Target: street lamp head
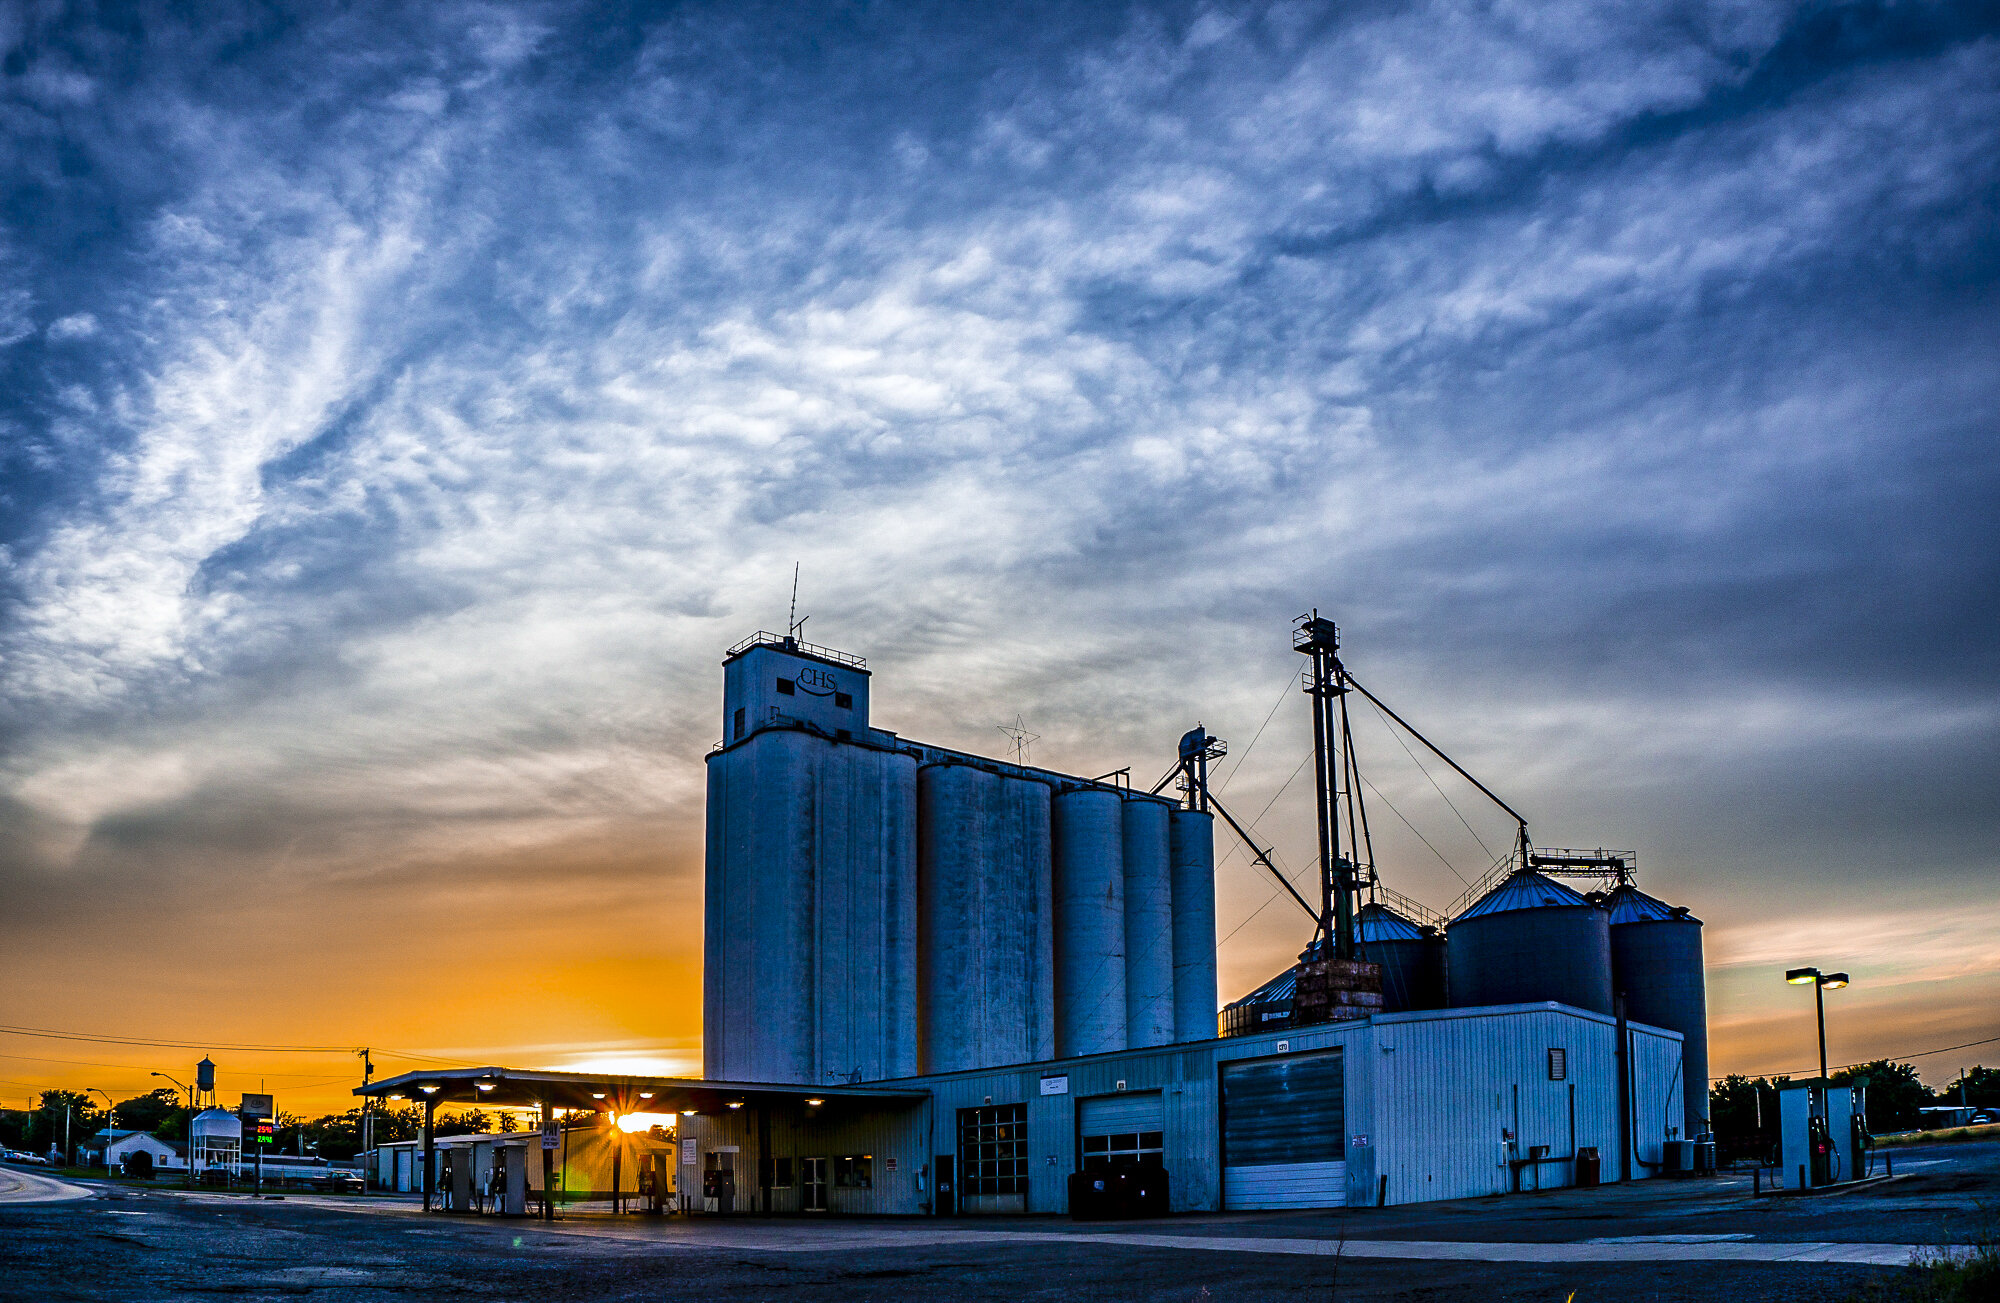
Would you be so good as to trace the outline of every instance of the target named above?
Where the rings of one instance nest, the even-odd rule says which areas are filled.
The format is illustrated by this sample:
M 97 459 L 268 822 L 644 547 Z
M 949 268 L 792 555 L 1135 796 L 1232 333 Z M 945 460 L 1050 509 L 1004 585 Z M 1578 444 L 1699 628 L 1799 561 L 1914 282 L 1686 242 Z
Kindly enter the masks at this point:
M 1811 984 L 1821 976 L 1816 968 L 1807 967 L 1789 970 L 1786 974 L 1785 980 L 1791 984 Z
M 1822 986 L 1831 989 L 1837 989 L 1849 985 L 1849 976 L 1845 973 L 1827 974 L 1820 979 Z

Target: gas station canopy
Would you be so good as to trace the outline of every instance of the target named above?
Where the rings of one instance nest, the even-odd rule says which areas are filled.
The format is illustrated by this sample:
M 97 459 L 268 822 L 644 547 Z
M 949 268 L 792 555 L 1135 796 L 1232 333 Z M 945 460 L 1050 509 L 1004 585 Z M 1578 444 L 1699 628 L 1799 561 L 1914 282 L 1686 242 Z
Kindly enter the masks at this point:
M 926 1091 L 854 1086 L 811 1086 L 764 1083 L 737 1083 L 697 1079 L 526 1070 L 487 1066 L 411 1072 L 356 1088 L 354 1094 L 379 1099 L 402 1099 L 431 1104 L 474 1104 L 492 1107 L 535 1107 L 616 1112 L 709 1113 L 738 1108 L 837 1108 L 842 1102 L 916 1105 L 929 1097 Z

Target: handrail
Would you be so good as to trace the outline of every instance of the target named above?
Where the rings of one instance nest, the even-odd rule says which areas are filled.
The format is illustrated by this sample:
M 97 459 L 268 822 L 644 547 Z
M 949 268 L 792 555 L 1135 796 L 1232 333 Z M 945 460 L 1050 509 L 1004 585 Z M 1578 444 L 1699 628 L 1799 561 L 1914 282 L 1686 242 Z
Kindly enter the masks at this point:
M 857 669 L 865 669 L 865 658 L 806 642 L 795 637 L 782 636 L 762 630 L 730 648 L 725 655 L 726 661 L 754 647 L 767 646 L 778 650 L 807 655 Z

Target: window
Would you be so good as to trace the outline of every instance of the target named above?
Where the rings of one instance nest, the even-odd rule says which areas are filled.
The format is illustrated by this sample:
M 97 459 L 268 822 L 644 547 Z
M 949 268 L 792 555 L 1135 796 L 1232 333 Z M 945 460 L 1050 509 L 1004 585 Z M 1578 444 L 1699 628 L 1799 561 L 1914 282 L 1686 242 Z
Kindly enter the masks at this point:
M 733 740 L 739 740 L 745 735 L 746 713 L 745 708 L 739 707 L 734 711 L 733 724 Z
M 789 1157 L 765 1157 L 760 1159 L 759 1177 L 761 1186 L 772 1189 L 790 1189 L 793 1184 L 793 1159 Z
M 853 701 L 852 694 L 836 692 L 834 696 L 834 703 L 837 708 L 844 709 L 853 709 Z
M 1008 1104 L 959 1110 L 959 1177 L 961 1193 L 966 1196 L 1026 1193 L 1028 1186 L 1028 1152 L 1025 1104 Z
M 1547 1052 L 1547 1069 L 1549 1081 L 1561 1081 L 1566 1079 L 1566 1050 L 1562 1048 L 1549 1048 Z
M 1158 1131 L 1107 1136 L 1083 1137 L 1082 1165 L 1085 1171 L 1148 1162 L 1163 1164 L 1163 1133 Z
M 835 1185 L 839 1187 L 864 1189 L 872 1187 L 872 1155 L 840 1156 L 834 1160 Z
M 795 695 L 796 689 L 793 681 L 781 678 L 775 681 L 776 691 L 781 695 Z

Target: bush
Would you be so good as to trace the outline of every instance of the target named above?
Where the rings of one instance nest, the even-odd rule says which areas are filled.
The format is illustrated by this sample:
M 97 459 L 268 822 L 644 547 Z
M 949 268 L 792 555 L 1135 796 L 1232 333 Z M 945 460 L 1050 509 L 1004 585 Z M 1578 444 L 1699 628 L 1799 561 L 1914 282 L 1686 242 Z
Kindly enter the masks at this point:
M 1854 1303 L 1992 1303 L 2000 1298 L 2000 1227 L 1991 1222 L 1968 1244 L 1944 1247 L 1922 1254 L 1909 1271 L 1894 1282 L 1851 1296 Z
M 125 1155 L 120 1163 L 125 1176 L 141 1179 L 150 1179 L 154 1174 L 154 1157 L 149 1151 L 139 1150 Z

